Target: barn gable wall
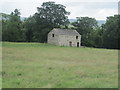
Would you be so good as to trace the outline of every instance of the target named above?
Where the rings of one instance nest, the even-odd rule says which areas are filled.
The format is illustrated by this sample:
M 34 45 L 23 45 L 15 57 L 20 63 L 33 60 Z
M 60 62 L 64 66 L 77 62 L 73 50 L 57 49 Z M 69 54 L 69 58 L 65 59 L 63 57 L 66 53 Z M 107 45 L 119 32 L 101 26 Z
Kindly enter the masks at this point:
M 59 37 L 58 39 L 59 36 L 55 30 L 52 30 L 48 35 L 48 41 L 46 41 L 50 44 L 59 45 L 59 39 L 58 41 Z M 54 38 L 53 36 L 54 33 Z

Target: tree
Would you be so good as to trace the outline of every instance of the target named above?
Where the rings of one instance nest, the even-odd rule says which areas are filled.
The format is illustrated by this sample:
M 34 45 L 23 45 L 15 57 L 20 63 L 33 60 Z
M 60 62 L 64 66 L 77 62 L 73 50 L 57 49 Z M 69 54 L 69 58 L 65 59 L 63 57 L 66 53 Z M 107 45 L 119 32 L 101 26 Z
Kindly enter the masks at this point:
M 61 25 L 65 25 L 69 24 L 69 21 L 67 16 L 65 16 L 70 14 L 70 12 L 67 12 L 65 9 L 66 7 L 60 4 L 55 4 L 55 2 L 46 2 L 42 4 L 42 7 L 37 7 L 38 14 L 37 12 L 36 15 L 37 15 L 41 18 L 39 19 L 42 19 L 42 21 L 50 25 L 50 24 L 54 27 L 59 27 Z
M 8 32 L 8 23 L 10 16 L 10 15 L 2 13 L 2 40 L 4 41 L 8 41 L 7 38 L 8 40 L 7 36 Z
M 98 27 L 97 22 L 94 18 L 84 17 L 77 17 L 77 21 L 72 23 L 72 25 L 76 27 L 77 31 L 82 35 L 82 45 L 85 46 L 93 46 L 91 47 L 95 46 L 94 38 L 94 34 L 96 33 L 94 33 L 96 28 Z
M 108 17 L 107 16 L 107 21 L 106 22 L 102 28 L 104 30 L 103 35 L 103 47 L 108 48 L 119 48 L 118 45 L 118 41 L 120 38 L 120 15 L 116 15 Z
M 20 15 L 19 17 L 20 13 L 18 9 L 15 9 L 14 12 L 12 12 L 9 16 L 9 18 L 8 16 L 6 20 L 6 16 L 4 20 L 3 18 L 3 25 L 4 23 L 3 28 L 3 40 L 8 41 L 22 41 L 22 37 L 21 34 L 22 36 L 21 27 L 21 23 L 22 23 L 20 19 Z
M 97 27 L 95 31 L 94 29 L 95 33 L 94 31 L 94 43 L 95 45 L 94 46 L 98 48 L 102 48 L 103 46 L 103 32 L 102 25 L 101 27 Z
M 46 42 L 47 40 L 47 36 L 48 32 L 54 28 L 60 28 L 60 25 L 64 25 L 65 26 L 69 24 L 68 16 L 67 15 L 71 14 L 65 10 L 66 7 L 60 4 L 55 4 L 55 2 L 46 2 L 44 3 L 43 3 L 41 7 L 37 7 L 37 11 L 39 12 L 35 13 L 33 17 L 34 17 L 36 22 L 35 21 L 34 30 L 34 40 L 37 41 L 42 42 Z
M 31 42 L 36 40 L 33 40 L 33 33 L 35 32 L 34 29 L 35 23 L 35 19 L 34 18 L 30 16 L 30 17 L 25 19 L 24 22 L 24 27 L 25 31 L 24 29 L 25 33 L 24 31 L 25 35 L 25 39 L 27 42 Z

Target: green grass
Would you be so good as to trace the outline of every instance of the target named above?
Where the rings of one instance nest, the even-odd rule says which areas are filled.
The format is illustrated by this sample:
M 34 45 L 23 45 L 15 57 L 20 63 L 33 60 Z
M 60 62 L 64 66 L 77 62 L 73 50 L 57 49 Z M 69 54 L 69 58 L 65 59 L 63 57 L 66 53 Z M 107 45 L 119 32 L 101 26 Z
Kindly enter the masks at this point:
M 118 86 L 118 50 L 103 49 L 87 48 L 64 47 L 60 47 L 52 45 L 37 43 L 21 43 L 3 42 L 3 48 L 2 67 L 3 71 L 2 72 L 3 77 L 2 80 L 2 87 L 5 88 L 56 88 L 76 88 L 74 87 L 81 88 L 117 88 Z
M 2 89 L 2 43 L 0 41 L 0 90 Z

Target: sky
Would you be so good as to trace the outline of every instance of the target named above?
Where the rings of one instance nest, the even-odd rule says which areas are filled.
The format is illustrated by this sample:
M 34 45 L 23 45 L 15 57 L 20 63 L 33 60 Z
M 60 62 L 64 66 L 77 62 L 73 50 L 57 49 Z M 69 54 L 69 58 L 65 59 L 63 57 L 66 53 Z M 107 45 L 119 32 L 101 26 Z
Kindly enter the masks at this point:
M 61 4 L 65 6 L 66 6 L 66 10 L 70 12 L 71 13 L 68 17 L 70 18 L 68 19 L 75 19 L 77 17 L 83 17 L 87 16 L 89 17 L 96 18 L 98 20 L 107 20 L 105 19 L 109 16 L 112 16 L 116 14 L 118 14 L 118 1 L 120 0 L 0 0 L 0 12 L 4 13 L 9 14 L 16 9 L 16 8 L 20 10 L 22 18 L 23 17 L 30 17 L 28 16 L 32 15 L 37 12 L 37 8 L 35 7 L 41 7 L 41 6 L 43 2 L 52 1 L 56 2 L 56 4 Z

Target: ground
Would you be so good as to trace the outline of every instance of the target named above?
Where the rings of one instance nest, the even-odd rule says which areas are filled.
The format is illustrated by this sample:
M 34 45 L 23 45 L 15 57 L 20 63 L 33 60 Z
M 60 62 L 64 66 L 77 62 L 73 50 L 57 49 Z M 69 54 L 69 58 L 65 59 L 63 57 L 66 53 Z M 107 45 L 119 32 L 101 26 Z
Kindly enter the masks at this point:
M 50 88 L 76 88 L 74 87 L 81 88 L 117 88 L 118 86 L 118 50 L 102 49 L 91 48 L 63 47 L 54 46 L 54 45 L 35 43 L 21 43 L 3 42 L 2 61 L 2 69 L 3 69 L 2 73 L 3 77 L 2 82 L 2 87 L 5 88 L 45 88 L 43 87 Z

